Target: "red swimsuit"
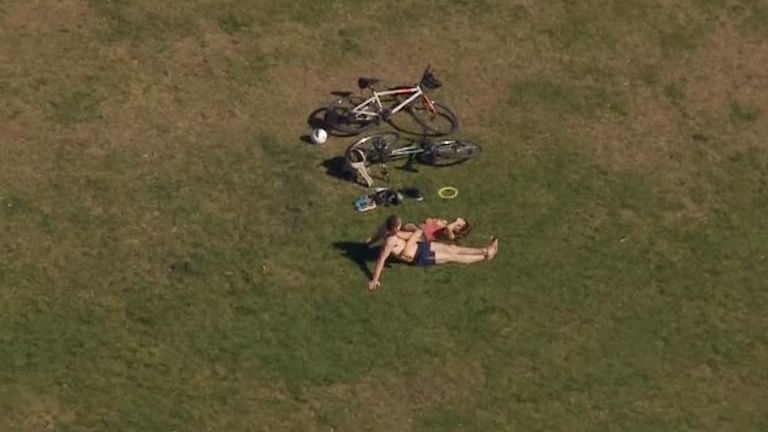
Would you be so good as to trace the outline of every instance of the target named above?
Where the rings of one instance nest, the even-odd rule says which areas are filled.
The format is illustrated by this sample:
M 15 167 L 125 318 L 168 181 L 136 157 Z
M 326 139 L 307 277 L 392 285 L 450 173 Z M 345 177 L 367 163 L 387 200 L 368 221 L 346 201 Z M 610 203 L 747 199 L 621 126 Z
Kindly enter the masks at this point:
M 436 221 L 431 220 L 422 224 L 421 228 L 423 232 L 423 236 L 425 240 L 431 242 L 435 240 L 435 233 L 442 228 Z

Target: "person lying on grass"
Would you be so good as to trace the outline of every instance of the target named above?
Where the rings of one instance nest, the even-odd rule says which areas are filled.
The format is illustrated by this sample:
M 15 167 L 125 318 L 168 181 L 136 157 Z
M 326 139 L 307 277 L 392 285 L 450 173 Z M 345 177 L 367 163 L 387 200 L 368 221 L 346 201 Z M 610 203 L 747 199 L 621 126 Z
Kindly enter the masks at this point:
M 418 228 L 414 231 L 404 231 L 402 221 L 398 216 L 394 215 L 387 218 L 385 226 L 386 231 L 380 236 L 384 238 L 384 244 L 377 260 L 373 274 L 368 286 L 370 291 L 374 291 L 380 287 L 380 277 L 387 259 L 392 256 L 401 261 L 416 266 L 428 266 L 437 264 L 454 263 L 469 264 L 493 259 L 498 251 L 498 239 L 492 238 L 491 244 L 484 248 L 472 248 L 433 242 L 424 239 L 422 230 Z M 380 229 L 370 240 L 382 234 Z
M 415 231 L 415 227 L 422 230 L 424 239 L 428 241 L 455 242 L 466 237 L 470 233 L 472 226 L 465 218 L 457 217 L 453 222 L 449 222 L 445 219 L 427 218 L 418 228 L 412 224 L 404 224 L 403 230 L 408 231 Z
M 411 223 L 404 223 L 400 231 L 413 232 L 421 228 L 423 238 L 428 241 L 437 241 L 446 243 L 450 242 L 454 243 L 466 237 L 470 233 L 472 226 L 466 218 L 458 217 L 451 223 L 444 219 L 434 218 L 427 218 L 418 226 Z M 385 222 L 374 235 L 366 239 L 366 244 L 370 245 L 385 237 L 388 230 Z

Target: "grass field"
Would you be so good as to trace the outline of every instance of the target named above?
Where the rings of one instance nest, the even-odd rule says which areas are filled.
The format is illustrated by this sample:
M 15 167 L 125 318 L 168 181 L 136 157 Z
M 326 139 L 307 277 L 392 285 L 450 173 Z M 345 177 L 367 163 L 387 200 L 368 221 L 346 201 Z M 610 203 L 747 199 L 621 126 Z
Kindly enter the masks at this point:
M 550 2 L 483 0 L 369 2 L 321 1 L 0 0 L 0 285 L 0 431 L 768 431 L 768 217 L 768 3 L 764 0 L 594 0 Z M 460 114 L 463 135 L 483 143 L 483 158 L 448 170 L 421 168 L 418 174 L 392 170 L 394 185 L 420 185 L 429 199 L 395 209 L 407 220 L 464 215 L 477 224 L 468 244 L 484 244 L 491 233 L 501 237 L 501 251 L 493 263 L 420 269 L 395 264 L 384 272 L 380 293 L 368 294 L 366 273 L 378 253 L 359 244 L 390 212 L 355 214 L 350 204 L 363 189 L 328 174 L 324 162 L 340 155 L 351 140 L 334 138 L 321 148 L 304 144 L 308 115 L 329 102 L 332 90 L 354 90 L 358 75 L 377 75 L 392 85 L 412 83 L 430 62 L 445 85 L 434 94 Z M 459 199 L 441 202 L 434 193 L 444 183 L 460 187 Z

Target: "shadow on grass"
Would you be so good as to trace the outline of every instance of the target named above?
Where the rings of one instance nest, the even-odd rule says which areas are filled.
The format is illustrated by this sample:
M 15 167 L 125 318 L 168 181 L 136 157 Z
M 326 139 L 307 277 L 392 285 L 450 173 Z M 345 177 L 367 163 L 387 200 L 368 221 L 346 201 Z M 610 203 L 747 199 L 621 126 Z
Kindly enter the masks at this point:
M 337 157 L 330 158 L 322 162 L 321 166 L 325 168 L 326 174 L 332 177 L 342 180 L 352 182 L 354 181 L 354 177 L 348 168 L 347 169 L 345 158 L 342 156 L 335 156 Z
M 326 128 L 325 115 L 326 107 L 322 107 L 315 110 L 311 113 L 307 119 L 307 124 L 310 128 L 314 129 L 319 128 Z
M 326 116 L 327 107 L 320 107 L 311 112 L 307 119 L 307 125 L 312 129 L 322 128 L 325 129 L 329 136 L 341 138 L 348 138 L 356 135 L 359 133 L 349 133 L 335 129 L 327 123 L 325 118 Z M 306 136 L 306 140 L 310 143 L 308 134 L 300 138 L 304 140 Z M 335 94 L 340 92 L 331 92 Z
M 368 267 L 368 262 L 375 262 L 378 257 L 379 251 L 379 247 L 370 247 L 363 242 L 339 241 L 341 242 L 334 242 L 333 246 L 341 251 L 341 255 L 353 261 L 369 279 L 373 276 L 372 272 Z
M 307 124 L 312 130 L 320 128 L 327 129 L 325 119 L 325 115 L 326 107 L 316 109 L 308 116 L 307 120 Z M 299 137 L 301 141 L 307 144 L 313 144 L 310 134 L 305 134 Z
M 399 115 L 392 117 L 389 122 L 393 129 L 401 134 L 419 137 L 436 137 L 444 135 L 432 132 L 416 122 L 414 116 L 404 109 Z M 410 125 L 407 119 L 411 119 Z

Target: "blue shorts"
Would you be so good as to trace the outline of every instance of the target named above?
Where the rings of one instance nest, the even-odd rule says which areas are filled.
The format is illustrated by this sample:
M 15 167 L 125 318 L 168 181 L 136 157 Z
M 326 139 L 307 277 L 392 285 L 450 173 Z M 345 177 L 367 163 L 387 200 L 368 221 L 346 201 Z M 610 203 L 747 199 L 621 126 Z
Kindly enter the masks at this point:
M 431 250 L 431 246 L 430 242 L 426 241 L 424 242 L 419 242 L 417 245 L 417 250 L 412 263 L 415 266 L 428 266 L 436 264 L 435 257 L 435 253 Z

